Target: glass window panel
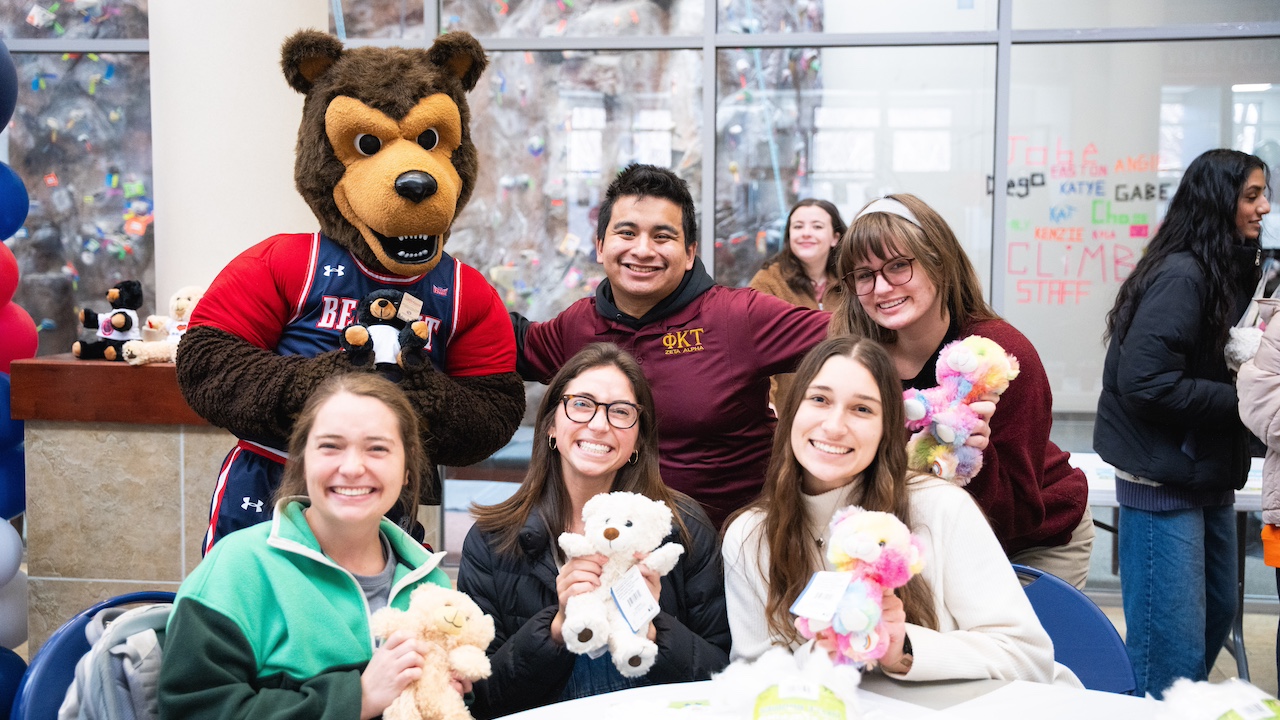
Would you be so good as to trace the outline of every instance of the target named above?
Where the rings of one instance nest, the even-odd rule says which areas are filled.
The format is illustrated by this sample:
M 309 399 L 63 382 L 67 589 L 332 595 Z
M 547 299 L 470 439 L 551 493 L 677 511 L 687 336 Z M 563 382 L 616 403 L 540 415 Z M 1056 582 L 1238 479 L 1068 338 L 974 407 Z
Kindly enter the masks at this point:
M 1007 255 L 997 263 L 1003 273 L 1004 315 L 1034 342 L 1053 384 L 1056 412 L 1093 412 L 1100 389 L 1105 318 L 1118 291 L 1164 214 L 1185 166 L 1200 153 L 1219 146 L 1253 151 L 1274 168 L 1280 163 L 1280 40 L 1017 46 L 1013 47 L 1009 159 Z M 1267 215 L 1264 226 L 1263 246 L 1280 247 L 1280 220 Z
M 705 0 L 628 0 L 621 2 L 609 0 L 440 0 L 441 31 L 466 30 L 480 37 L 585 37 L 687 35 L 702 35 Z
M 718 4 L 718 27 L 723 33 L 802 32 L 856 33 L 971 31 L 996 30 L 997 0 L 915 0 L 911 2 L 885 2 L 879 0 L 737 0 L 724 0 Z
M 780 250 L 786 213 L 797 199 L 823 197 L 835 203 L 847 221 L 868 200 L 890 192 L 913 192 L 937 209 L 950 223 L 985 280 L 990 267 L 991 199 L 982 194 L 983 180 L 992 170 L 994 123 L 994 47 L 967 47 L 738 49 L 721 51 L 718 57 L 717 156 L 715 231 L 715 268 L 717 279 L 725 285 L 745 286 L 767 257 Z
M 701 53 L 697 51 L 557 52 L 493 52 L 489 68 L 470 97 L 473 137 L 480 154 L 480 175 L 469 205 L 459 217 L 447 246 L 449 251 L 485 273 L 511 309 L 538 321 L 550 318 L 576 300 L 591 293 L 605 275 L 594 254 L 595 225 L 602 192 L 617 172 L 632 162 L 648 162 L 672 168 L 689 183 L 696 199 L 701 185 Z
M 1069 3 L 1058 0 L 1013 0 L 1013 28 L 1018 29 L 1040 29 L 1118 27 L 1147 27 L 1186 24 L 1273 21 L 1280 21 L 1280 3 L 1270 0 L 1147 0 L 1141 2 L 1116 2 L 1112 0 L 1073 0 Z
M 20 264 L 21 282 L 14 299 L 41 325 L 39 353 L 67 353 L 79 334 L 74 308 L 107 309 L 105 290 L 124 279 L 142 280 L 146 303 L 141 313 L 144 318 L 156 305 L 154 295 L 153 233 L 151 207 L 152 179 L 148 56 L 141 54 L 72 55 L 13 53 L 19 79 L 18 103 L 9 131 L 9 163 L 23 179 L 32 205 L 24 227 L 9 243 Z
M 58 2 L 47 0 L 0 0 L 0 38 L 39 38 L 50 39 L 73 38 L 132 39 L 148 37 L 147 0 L 81 0 Z
M 423 0 L 348 0 L 335 4 L 342 9 L 339 17 L 334 14 L 332 4 L 330 10 L 330 32 L 341 37 L 360 38 L 422 39 L 425 35 L 423 15 L 424 7 Z M 338 21 L 340 16 L 341 27 Z

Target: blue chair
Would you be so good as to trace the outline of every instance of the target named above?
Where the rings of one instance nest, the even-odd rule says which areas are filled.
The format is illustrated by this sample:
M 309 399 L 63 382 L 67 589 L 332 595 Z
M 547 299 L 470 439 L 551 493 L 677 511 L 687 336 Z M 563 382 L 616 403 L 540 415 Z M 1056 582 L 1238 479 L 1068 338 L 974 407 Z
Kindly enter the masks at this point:
M 74 678 L 76 663 L 90 648 L 85 632 L 86 627 L 94 615 L 107 608 L 133 604 L 174 602 L 175 593 L 162 591 L 146 591 L 122 595 L 98 603 L 76 615 L 52 634 L 39 649 L 21 680 L 9 720 L 56 720 L 59 709 Z
M 1024 584 L 1024 589 L 1041 623 L 1053 642 L 1056 660 L 1073 671 L 1087 689 L 1130 695 L 1136 691 L 1135 676 L 1123 641 L 1108 617 L 1081 591 L 1056 576 L 1030 567 L 1014 564 L 1013 568 Z

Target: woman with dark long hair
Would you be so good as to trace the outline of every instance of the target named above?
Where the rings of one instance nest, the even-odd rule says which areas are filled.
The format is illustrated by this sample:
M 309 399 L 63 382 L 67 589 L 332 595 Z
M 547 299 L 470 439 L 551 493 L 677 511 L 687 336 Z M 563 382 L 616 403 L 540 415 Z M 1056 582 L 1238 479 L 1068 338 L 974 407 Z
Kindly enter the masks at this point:
M 832 332 L 872 338 L 883 344 L 904 387 L 923 390 L 936 386 L 936 367 L 942 347 L 957 339 L 973 335 L 989 338 L 1019 360 L 1021 371 L 999 399 L 998 409 L 991 418 L 989 442 L 983 450 L 983 468 L 965 487 L 986 515 L 1009 560 L 1051 573 L 1081 588 L 1086 581 L 1094 532 L 1087 506 L 1088 488 L 1085 473 L 1069 465 L 1069 455 L 1051 442 L 1052 394 L 1045 369 L 1031 341 L 987 305 L 978 275 L 950 226 L 932 207 L 911 194 L 895 194 L 870 202 L 853 220 L 838 250 L 839 269 L 848 299 L 832 317 Z
M 833 311 L 840 305 L 843 294 L 837 271 L 835 248 L 848 228 L 835 205 L 825 199 L 807 198 L 797 202 L 788 213 L 781 251 L 767 259 L 748 285 L 757 291 L 780 298 L 794 305 L 820 310 Z M 775 404 L 777 397 L 785 391 L 789 374 L 775 375 L 771 381 L 770 404 Z
M 615 345 L 595 342 L 570 359 L 553 378 L 538 408 L 529 471 L 514 496 L 496 505 L 472 507 L 476 521 L 464 544 L 457 585 L 496 621 L 496 637 L 489 649 L 494 675 L 475 684 L 476 701 L 470 710 L 478 718 L 495 717 L 555 702 L 646 684 L 702 680 L 726 666 L 729 637 L 716 532 L 697 502 L 665 486 L 659 473 L 656 417 L 652 393 L 635 359 Z M 595 658 L 571 653 L 565 646 L 561 632 L 567 599 L 600 586 L 603 555 L 566 559 L 556 543 L 561 532 L 583 532 L 582 506 L 597 494 L 617 491 L 636 493 L 665 503 L 672 510 L 676 526 L 668 540 L 683 544 L 685 551 L 672 571 L 660 579 L 641 566 L 660 611 L 646 631 L 658 647 L 658 656 L 648 674 L 640 678 L 623 678 L 606 655 Z
M 894 514 L 923 539 L 925 547 L 924 571 L 896 591 L 885 591 L 884 614 L 891 641 L 880 665 L 889 675 L 911 681 L 954 679 L 1016 679 L 1079 685 L 1070 671 L 1054 662 L 1053 648 L 982 513 L 968 494 L 948 481 L 909 472 L 901 428 L 905 422 L 901 387 L 890 356 L 877 342 L 845 335 L 828 339 L 812 350 L 798 368 L 792 390 L 782 398 L 772 454 L 761 497 L 732 520 L 722 542 L 733 659 L 755 659 L 774 645 L 795 648 L 803 644 L 789 610 L 815 571 L 832 570 L 823 549 L 830 539 L 828 524 L 838 509 L 851 505 Z
M 1258 157 L 1237 151 L 1217 148 L 1198 156 L 1187 168 L 1163 222 L 1140 261 L 1122 285 L 1107 320 L 1108 347 L 1094 433 L 1094 450 L 1116 469 L 1116 492 L 1120 507 L 1119 558 L 1127 629 L 1126 642 L 1140 691 L 1159 697 L 1177 677 L 1204 680 L 1222 647 L 1234 616 L 1236 585 L 1234 491 L 1244 485 L 1249 467 L 1248 434 L 1238 415 L 1236 386 L 1223 356 L 1229 330 L 1246 309 L 1259 276 L 1261 216 L 1267 212 L 1268 169 Z

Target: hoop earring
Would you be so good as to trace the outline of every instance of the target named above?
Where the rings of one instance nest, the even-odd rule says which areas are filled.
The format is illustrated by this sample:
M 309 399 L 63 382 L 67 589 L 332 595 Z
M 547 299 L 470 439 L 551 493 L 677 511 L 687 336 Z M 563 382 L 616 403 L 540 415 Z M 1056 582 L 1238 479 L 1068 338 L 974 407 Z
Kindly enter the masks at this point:
M 634 465 L 638 462 L 638 450 L 633 452 L 628 461 L 629 464 Z
M 554 436 L 549 435 L 547 438 L 548 447 L 553 451 L 557 449 L 557 442 Z

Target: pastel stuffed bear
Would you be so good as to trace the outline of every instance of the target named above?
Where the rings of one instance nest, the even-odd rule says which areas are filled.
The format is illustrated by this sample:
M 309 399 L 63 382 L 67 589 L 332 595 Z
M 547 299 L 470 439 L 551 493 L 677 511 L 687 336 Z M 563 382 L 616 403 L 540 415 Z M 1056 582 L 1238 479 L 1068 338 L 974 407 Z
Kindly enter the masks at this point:
M 594 653 L 607 646 L 615 666 L 623 676 L 636 677 L 646 674 L 656 659 L 657 647 L 643 631 L 633 632 L 620 612 L 611 592 L 614 584 L 636 565 L 643 564 L 662 577 L 672 569 L 685 549 L 679 544 L 662 542 L 672 531 L 673 515 L 666 504 L 635 493 L 615 492 L 596 496 L 585 503 L 582 514 L 585 526 L 583 535 L 565 532 L 559 536 L 559 545 L 569 558 L 600 554 L 606 557 L 598 588 L 590 592 L 573 596 L 566 604 L 562 633 L 566 647 L 577 655 Z M 637 553 L 645 556 L 643 560 L 636 560 Z
M 471 716 L 461 695 L 450 686 L 452 676 L 474 681 L 489 677 L 492 667 L 485 651 L 496 635 L 494 623 L 465 593 L 432 584 L 423 584 L 412 592 L 408 609 L 382 608 L 371 618 L 371 629 L 376 637 L 383 639 L 398 630 L 406 630 L 414 639 L 425 641 L 423 673 L 404 690 L 383 713 L 384 720 L 471 720 Z
M 970 408 L 970 404 L 989 394 L 1001 395 L 1018 375 L 1020 368 L 1016 358 L 1007 354 L 995 341 L 975 335 L 950 343 L 941 350 L 936 367 L 937 386 L 926 390 L 909 389 L 904 392 L 908 430 L 914 433 L 908 444 L 908 464 L 911 469 L 932 474 L 964 486 L 982 469 L 982 451 L 967 445 L 966 441 L 982 418 Z
M 897 517 L 890 513 L 866 510 L 856 505 L 837 511 L 831 522 L 830 541 L 827 547 L 827 558 L 838 571 L 852 573 L 852 579 L 843 594 L 830 621 L 797 618 L 796 627 L 803 637 L 816 639 L 818 645 L 832 651 L 836 663 L 859 663 L 870 667 L 888 651 L 889 635 L 883 626 L 883 592 L 901 587 L 924 568 L 923 545 Z

